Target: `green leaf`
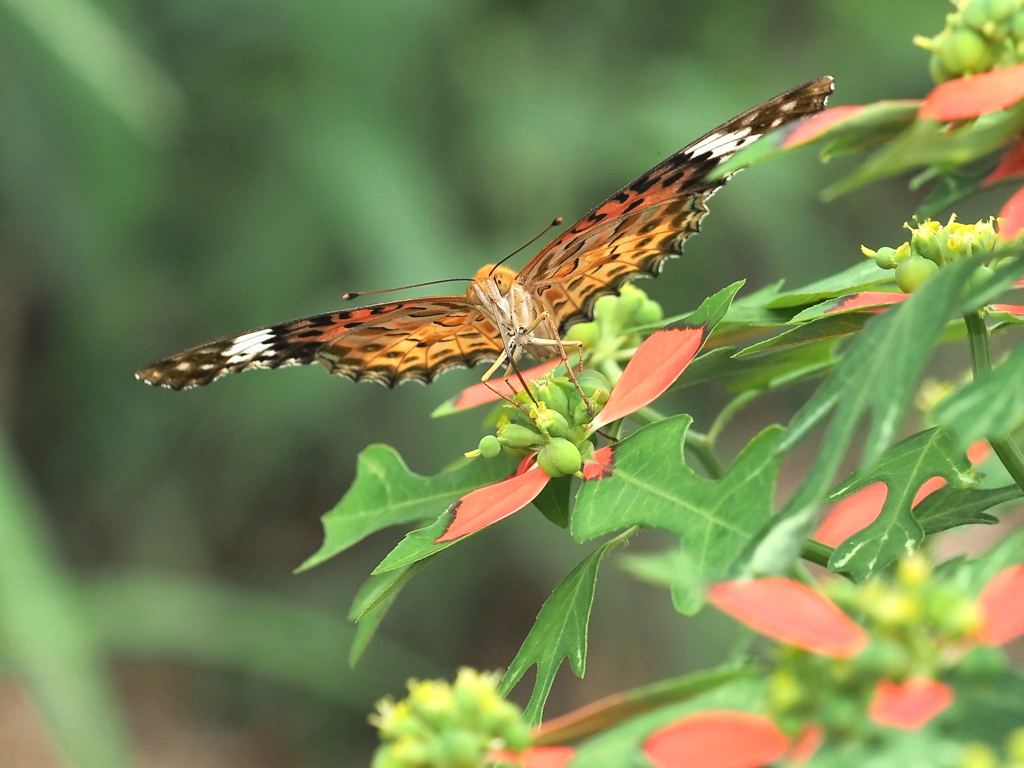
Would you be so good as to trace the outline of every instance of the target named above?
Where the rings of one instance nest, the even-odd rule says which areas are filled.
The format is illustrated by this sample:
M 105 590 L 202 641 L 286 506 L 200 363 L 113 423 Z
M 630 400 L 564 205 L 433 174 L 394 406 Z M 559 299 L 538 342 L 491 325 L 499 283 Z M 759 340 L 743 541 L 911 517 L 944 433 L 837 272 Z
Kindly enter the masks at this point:
M 1018 565 L 1024 562 L 1024 529 L 1018 529 L 1001 540 L 981 557 L 965 561 L 955 561 L 951 564 L 945 563 L 939 568 L 940 572 L 954 568 L 952 578 L 957 584 L 971 594 L 978 595 L 986 584 L 1000 571 L 1007 567 Z
M 705 585 L 702 579 L 702 575 L 693 557 L 680 548 L 662 552 L 638 555 L 623 555 L 618 561 L 620 566 L 636 578 L 649 583 L 669 587 L 674 609 L 684 615 L 695 615 L 703 605 L 703 592 Z
M 861 419 L 870 413 L 872 424 L 863 449 L 863 463 L 876 463 L 898 433 L 918 377 L 941 337 L 966 276 L 976 267 L 976 260 L 965 260 L 943 268 L 907 300 L 876 316 L 857 337 L 836 369 L 794 417 L 789 430 L 779 445 L 779 452 L 791 451 L 813 428 L 834 412 L 827 434 L 804 481 L 783 512 L 786 516 L 809 511 L 811 518 L 854 438 Z
M 892 281 L 892 271 L 882 269 L 872 260 L 864 258 L 860 260 L 852 266 L 836 274 L 790 291 L 780 293 L 764 305 L 772 309 L 809 306 L 826 299 L 866 290 L 875 286 Z
M 514 469 L 513 460 L 503 455 L 495 459 L 473 461 L 456 470 L 442 472 L 432 477 L 425 477 L 411 472 L 397 452 L 388 445 L 374 444 L 359 453 L 355 482 L 338 504 L 323 516 L 324 538 L 323 545 L 296 570 L 301 572 L 316 566 L 354 545 L 369 535 L 390 526 L 435 519 L 457 500 L 470 491 L 507 477 Z
M 951 129 L 948 123 L 932 120 L 917 120 L 862 164 L 858 170 L 825 189 L 822 194 L 824 199 L 831 200 L 871 182 L 890 176 L 899 174 L 916 167 L 935 165 L 946 166 L 964 165 L 985 156 L 999 148 L 1019 130 L 1024 113 L 1024 103 L 1011 108 L 983 116 L 963 126 Z
M 724 575 L 758 530 L 770 519 L 776 477 L 780 460 L 774 453 L 782 431 L 776 427 L 767 428 L 747 446 L 721 480 L 710 480 L 697 475 L 684 463 L 683 441 L 692 419 L 684 414 L 646 426 L 615 446 L 612 475 L 584 483 L 578 494 L 571 524 L 572 535 L 580 542 L 637 524 L 665 529 L 679 536 L 683 550 L 693 559 L 697 575 L 698 591 L 687 598 L 680 595 L 682 604 L 699 607 L 704 595 L 699 586 Z
M 1007 669 L 997 669 L 988 674 L 972 670 L 966 662 L 952 675 L 949 681 L 956 689 L 956 697 L 953 707 L 945 714 L 943 720 L 950 732 L 963 741 L 981 741 L 995 745 L 1002 745 L 1013 731 L 1024 723 L 1024 675 L 1019 670 Z
M 737 358 L 778 348 L 800 345 L 827 339 L 832 339 L 859 332 L 875 313 L 854 312 L 826 316 L 809 322 L 803 323 L 794 328 L 745 348 L 736 354 Z
M 977 192 L 981 181 L 993 170 L 990 165 L 984 169 L 974 173 L 955 171 L 940 172 L 937 183 L 922 202 L 915 213 L 915 217 L 919 220 L 933 217 L 954 204 L 968 197 Z
M 626 541 L 634 532 L 627 531 L 603 544 L 580 563 L 556 588 L 543 605 L 535 623 L 502 679 L 500 691 L 505 696 L 533 665 L 537 664 L 537 676 L 533 692 L 523 715 L 527 722 L 533 724 L 539 723 L 556 674 L 563 658 L 568 658 L 571 670 L 579 677 L 584 676 L 587 650 L 587 630 L 596 584 L 597 573 L 602 559 L 610 550 Z
M 943 477 L 952 488 L 964 488 L 977 484 L 978 479 L 965 455 L 958 449 L 952 436 L 947 430 L 936 427 L 907 438 L 891 448 L 874 467 L 853 474 L 828 497 L 828 501 L 836 501 L 876 481 L 886 482 L 888 490 L 883 508 L 875 521 L 840 544 L 829 560 L 829 570 L 848 574 L 859 581 L 877 572 L 896 560 L 917 550 L 924 538 L 924 528 L 912 513 L 912 502 L 917 491 L 926 480 L 935 476 Z
M 1024 276 L 1024 258 L 1021 258 L 1022 250 L 1020 246 L 998 249 L 989 255 L 989 263 L 997 263 L 993 273 L 988 279 L 973 287 L 969 291 L 961 300 L 957 313 L 962 315 L 979 309 L 1014 287 L 1015 282 Z
M 404 568 L 370 576 L 357 593 L 349 610 L 348 619 L 359 624 L 350 649 L 349 658 L 349 666 L 354 666 L 365 651 L 388 611 L 396 599 L 400 590 L 428 560 L 424 559 Z
M 409 532 L 400 541 L 372 572 L 375 575 L 412 565 L 436 554 L 461 540 L 459 539 L 435 544 L 436 539 L 443 535 L 450 522 L 450 515 L 446 510 L 439 518 L 426 526 Z
M 567 528 L 569 524 L 570 506 L 570 497 L 572 481 L 572 476 L 550 479 L 542 491 L 532 502 L 542 513 L 549 520 L 561 528 Z
M 1005 436 L 1011 434 L 1024 423 L 1024 342 L 1016 346 L 1002 362 L 992 369 L 981 372 L 974 380 L 941 402 L 934 411 L 934 421 L 946 426 L 955 433 L 961 446 L 966 447 L 980 438 Z
M 927 535 L 965 525 L 980 524 L 990 525 L 999 522 L 998 518 L 985 512 L 993 507 L 1023 497 L 1024 493 L 1016 484 L 1000 488 L 990 489 L 969 488 L 959 489 L 946 486 L 930 494 L 913 509 L 914 516 Z

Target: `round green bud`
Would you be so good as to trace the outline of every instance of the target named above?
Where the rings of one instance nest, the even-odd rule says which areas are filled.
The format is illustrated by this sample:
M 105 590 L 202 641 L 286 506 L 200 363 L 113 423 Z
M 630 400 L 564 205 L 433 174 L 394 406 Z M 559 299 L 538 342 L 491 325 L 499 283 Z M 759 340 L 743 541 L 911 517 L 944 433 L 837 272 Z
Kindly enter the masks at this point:
M 494 435 L 485 435 L 479 440 L 478 449 L 483 457 L 487 459 L 495 458 L 500 454 L 502 446 L 500 440 Z
M 989 18 L 996 23 L 1002 22 L 1008 19 L 1021 9 L 1020 0 L 987 0 Z M 979 1 L 975 0 L 975 4 Z
M 958 30 L 945 39 L 941 48 L 940 54 L 945 68 L 954 73 L 975 73 L 984 72 L 993 65 L 993 57 L 986 41 L 982 36 L 973 30 L 964 28 Z
M 981 31 L 992 18 L 990 10 L 991 3 L 986 0 L 974 0 L 966 5 L 962 10 L 962 20 L 969 26 L 976 30 Z
M 504 741 L 507 747 L 514 750 L 522 750 L 528 748 L 532 742 L 532 738 L 530 728 L 518 718 L 515 722 L 510 723 L 503 728 L 499 735 Z
M 659 303 L 650 299 L 646 299 L 635 313 L 635 320 L 637 325 L 652 325 L 658 323 L 663 319 L 664 315 L 663 309 Z
M 636 313 L 646 299 L 646 294 L 642 291 L 634 286 L 630 285 L 624 285 L 620 292 L 615 310 L 615 317 L 616 321 L 620 327 L 627 327 L 634 324 Z
M 574 444 L 563 438 L 554 438 L 541 448 L 537 456 L 537 461 L 540 469 L 553 478 L 560 477 L 578 472 L 582 464 L 580 451 Z
M 613 321 L 616 313 L 616 306 L 620 297 L 614 295 L 605 295 L 600 297 L 594 302 L 593 315 L 595 319 L 602 323 L 608 323 Z
M 893 269 L 898 265 L 894 259 L 895 253 L 895 249 L 886 246 L 878 249 L 875 253 L 874 258 L 877 265 L 883 269 Z
M 978 287 L 984 283 L 994 274 L 994 270 L 992 268 L 985 265 L 981 265 L 975 269 L 967 280 L 967 284 L 970 289 L 973 289 Z
M 464 768 L 480 765 L 486 752 L 487 746 L 484 739 L 480 735 L 462 728 L 457 728 L 444 731 L 433 745 L 431 765 L 437 768 Z
M 583 392 L 589 398 L 594 398 L 598 391 L 602 391 L 609 394 L 611 390 L 611 384 L 605 375 L 596 370 L 589 369 L 581 372 L 577 375 L 577 380 Z
M 936 84 L 940 84 L 947 81 L 955 78 L 955 75 L 950 72 L 946 67 L 941 57 L 938 53 L 933 53 L 929 59 L 928 65 L 929 73 Z
M 590 349 L 596 346 L 600 335 L 598 325 L 593 322 L 580 322 L 570 327 L 563 337 L 564 341 L 578 341 L 582 343 L 586 349 Z
M 1010 34 L 1019 40 L 1024 39 L 1024 11 L 1018 11 L 1012 18 L 1009 24 Z
M 1000 764 L 999 758 L 993 749 L 983 742 L 974 742 L 966 745 L 960 754 L 959 761 L 959 768 L 997 768 Z
M 920 287 L 928 277 L 938 270 L 938 265 L 932 261 L 919 256 L 912 256 L 896 266 L 896 281 L 899 288 L 906 293 L 910 293 Z
M 534 393 L 538 400 L 552 410 L 564 413 L 569 410 L 568 394 L 565 388 L 556 381 L 549 379 L 537 384 L 534 389 Z
M 565 436 L 569 430 L 569 426 L 567 418 L 560 412 L 545 407 L 543 410 L 538 410 L 535 420 L 536 424 L 541 431 L 552 437 L 560 438 Z
M 519 424 L 509 423 L 498 428 L 497 433 L 497 438 L 501 444 L 510 448 L 528 448 L 540 445 L 544 443 L 544 439 L 542 435 L 530 428 Z

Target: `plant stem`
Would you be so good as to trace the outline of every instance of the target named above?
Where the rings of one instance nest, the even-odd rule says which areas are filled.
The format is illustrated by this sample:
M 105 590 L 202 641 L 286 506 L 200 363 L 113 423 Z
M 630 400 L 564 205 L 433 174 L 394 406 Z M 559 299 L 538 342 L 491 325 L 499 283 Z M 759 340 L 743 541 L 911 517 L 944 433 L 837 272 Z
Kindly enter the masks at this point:
M 974 378 L 992 369 L 988 340 L 988 329 L 984 319 L 980 312 L 972 312 L 964 315 L 964 319 L 967 326 Z M 988 440 L 993 450 L 1017 485 L 1024 490 L 1024 455 L 1009 435 L 988 437 Z
M 801 557 L 806 560 L 813 563 L 827 568 L 829 560 L 834 551 L 833 548 L 811 539 L 808 539 L 804 544 L 801 553 Z
M 690 429 L 686 433 L 684 443 L 686 448 L 690 450 L 702 465 L 710 478 L 714 480 L 722 479 L 726 472 L 725 468 L 714 451 L 713 444 L 706 434 Z

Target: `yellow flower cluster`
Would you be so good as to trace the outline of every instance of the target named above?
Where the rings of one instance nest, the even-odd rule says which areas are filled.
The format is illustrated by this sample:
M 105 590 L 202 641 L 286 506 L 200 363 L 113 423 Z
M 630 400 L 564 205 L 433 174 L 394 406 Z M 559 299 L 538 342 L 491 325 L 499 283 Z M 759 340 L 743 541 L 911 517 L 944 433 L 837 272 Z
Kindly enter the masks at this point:
M 382 744 L 374 755 L 372 768 L 482 768 L 490 751 L 500 749 L 524 750 L 530 743 L 530 732 L 517 707 L 500 696 L 497 689 L 500 677 L 497 673 L 484 673 L 468 668 L 461 668 L 453 685 L 444 680 L 408 681 L 409 697 L 397 702 L 388 697 L 377 703 L 377 712 L 370 717 L 370 723 L 379 729 Z

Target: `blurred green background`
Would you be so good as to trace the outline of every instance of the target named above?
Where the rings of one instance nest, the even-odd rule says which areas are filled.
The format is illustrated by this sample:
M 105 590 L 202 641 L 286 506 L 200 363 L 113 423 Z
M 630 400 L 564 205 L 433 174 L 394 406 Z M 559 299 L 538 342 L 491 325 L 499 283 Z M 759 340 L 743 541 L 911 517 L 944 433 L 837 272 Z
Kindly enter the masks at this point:
M 185 394 L 153 390 L 133 380 L 132 371 L 158 357 L 220 335 L 342 306 L 341 293 L 469 274 L 520 245 L 557 214 L 571 221 L 657 161 L 736 113 L 798 83 L 828 73 L 838 80 L 833 105 L 921 95 L 929 88 L 925 53 L 910 46 L 912 34 L 937 32 L 949 5 L 939 0 L 775 0 L 766 2 L 405 0 L 284 2 L 280 0 L 0 0 L 0 631 L 0 766 L 360 766 L 375 744 L 365 716 L 378 696 L 400 693 L 407 676 L 451 676 L 460 663 L 495 669 L 509 663 L 550 589 L 586 554 L 530 509 L 447 553 L 405 590 L 360 667 L 348 670 L 346 608 L 359 584 L 399 535 L 389 530 L 309 574 L 290 572 L 320 545 L 320 517 L 350 486 L 359 449 L 379 440 L 396 446 L 414 470 L 431 474 L 477 441 L 480 415 L 431 421 L 430 410 L 481 373 L 452 372 L 428 388 L 408 384 L 393 391 L 328 376 L 320 367 L 245 374 Z M 879 185 L 826 207 L 816 193 L 848 165 L 820 166 L 806 151 L 741 175 L 715 198 L 703 232 L 656 282 L 641 283 L 674 314 L 740 277 L 755 288 L 784 277 L 794 286 L 858 260 L 860 244 L 898 243 L 899 227 L 915 207 L 902 182 Z M 561 677 L 548 710 L 552 716 L 604 694 L 719 661 L 725 622 L 678 618 L 664 593 L 630 580 L 611 564 L 605 567 L 596 602 L 587 679 Z M 804 391 L 772 398 L 736 431 L 734 447 L 767 422 L 785 420 Z M 703 426 L 727 396 L 713 388 L 688 391 L 676 402 Z

